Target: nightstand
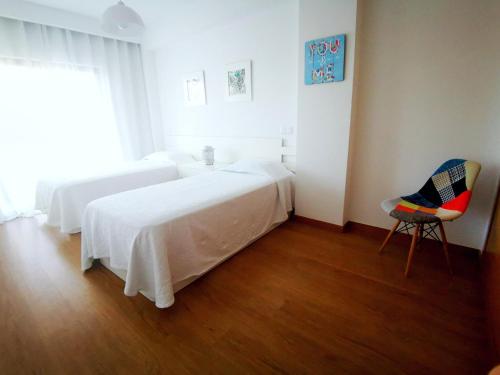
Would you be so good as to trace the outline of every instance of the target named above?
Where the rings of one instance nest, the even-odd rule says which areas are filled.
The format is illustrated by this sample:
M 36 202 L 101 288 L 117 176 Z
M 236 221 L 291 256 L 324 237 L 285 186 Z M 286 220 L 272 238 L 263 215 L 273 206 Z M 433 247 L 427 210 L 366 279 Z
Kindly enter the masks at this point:
M 223 163 L 217 162 L 213 165 L 206 165 L 204 161 L 200 161 L 198 162 L 179 164 L 177 167 L 181 178 L 192 176 L 200 174 L 214 171 L 218 169 L 224 168 L 226 166 L 230 163 Z

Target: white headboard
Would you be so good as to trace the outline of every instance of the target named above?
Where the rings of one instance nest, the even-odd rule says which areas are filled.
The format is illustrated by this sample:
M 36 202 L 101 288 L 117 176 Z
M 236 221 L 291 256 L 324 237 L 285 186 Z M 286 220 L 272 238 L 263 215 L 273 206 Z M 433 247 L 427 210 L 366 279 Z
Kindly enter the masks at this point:
M 209 145 L 215 148 L 215 160 L 219 162 L 234 162 L 238 160 L 247 158 L 268 160 L 282 162 L 282 139 L 278 137 L 276 138 L 260 138 L 238 137 L 222 137 L 188 136 L 169 136 L 166 141 L 166 149 L 173 149 L 190 153 L 197 158 L 201 158 L 201 151 L 204 146 Z

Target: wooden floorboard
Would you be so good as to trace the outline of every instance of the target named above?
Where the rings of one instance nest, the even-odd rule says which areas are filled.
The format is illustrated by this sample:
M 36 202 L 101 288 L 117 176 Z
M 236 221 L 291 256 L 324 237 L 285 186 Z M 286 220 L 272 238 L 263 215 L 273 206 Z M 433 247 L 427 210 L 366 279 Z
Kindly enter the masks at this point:
M 479 260 L 461 253 L 451 254 L 455 276 L 449 276 L 443 254 L 438 246 L 427 244 L 416 252 L 410 278 L 406 279 L 403 274 L 408 247 L 398 242 L 388 245 L 383 255 L 376 254 L 383 238 L 358 232 L 341 233 L 290 220 L 178 293 L 173 307 L 161 310 L 141 295 L 131 298 L 123 295 L 123 282 L 99 264 L 84 274 L 80 270 L 80 235 L 64 235 L 44 225 L 41 217 L 13 221 L 0 226 L 0 374 L 151 373 L 192 374 L 205 373 L 237 374 L 248 373 L 371 374 L 479 374 L 486 372 L 488 344 L 483 303 L 480 292 Z

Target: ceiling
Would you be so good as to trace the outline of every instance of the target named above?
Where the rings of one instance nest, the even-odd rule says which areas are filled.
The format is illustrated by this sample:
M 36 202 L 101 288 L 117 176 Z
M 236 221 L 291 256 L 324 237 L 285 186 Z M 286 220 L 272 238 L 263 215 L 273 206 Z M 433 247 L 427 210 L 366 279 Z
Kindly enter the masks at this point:
M 283 3 L 288 3 L 295 0 L 124 0 L 125 4 L 137 11 L 145 22 L 148 32 L 160 33 L 164 39 L 172 39 L 190 33 L 195 33 L 217 25 L 225 24 L 254 13 L 260 12 L 270 7 Z M 115 4 L 119 0 L 28 0 L 30 2 L 95 18 L 99 18 L 107 7 Z

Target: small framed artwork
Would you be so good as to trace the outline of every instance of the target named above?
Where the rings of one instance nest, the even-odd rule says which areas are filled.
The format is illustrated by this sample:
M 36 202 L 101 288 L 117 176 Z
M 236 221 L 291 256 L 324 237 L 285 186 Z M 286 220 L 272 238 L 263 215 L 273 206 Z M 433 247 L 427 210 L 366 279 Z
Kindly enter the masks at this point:
M 340 81 L 344 81 L 345 43 L 345 34 L 341 34 L 334 36 L 328 37 L 309 41 L 305 43 L 305 84 L 308 85 L 326 83 Z
M 225 69 L 225 95 L 226 101 L 252 101 L 252 79 L 251 60 L 247 60 L 230 64 L 226 64 Z
M 201 71 L 185 74 L 184 74 L 183 78 L 184 94 L 184 100 L 185 106 L 191 107 L 194 106 L 201 106 L 206 104 L 206 97 L 205 86 L 204 73 L 205 72 Z

